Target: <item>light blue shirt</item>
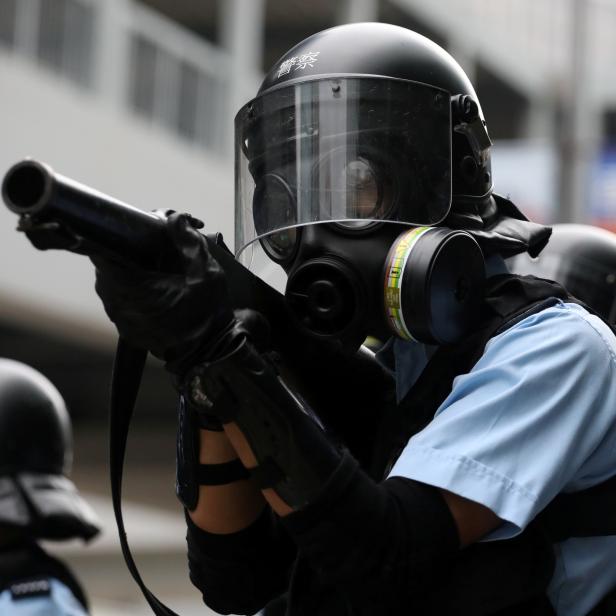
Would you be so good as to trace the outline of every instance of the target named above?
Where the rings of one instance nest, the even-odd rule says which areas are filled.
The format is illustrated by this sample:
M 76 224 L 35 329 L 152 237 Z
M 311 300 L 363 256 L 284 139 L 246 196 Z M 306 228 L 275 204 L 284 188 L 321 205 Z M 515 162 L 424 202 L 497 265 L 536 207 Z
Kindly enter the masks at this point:
M 505 522 L 484 540 L 509 538 L 517 534 L 559 493 L 579 490 L 594 485 L 616 474 L 616 338 L 603 322 L 576 304 L 560 303 L 528 317 L 488 342 L 484 354 L 470 373 L 456 377 L 451 393 L 438 409 L 432 422 L 410 440 L 392 469 L 390 476 L 403 476 L 447 490 L 482 504 L 494 511 Z M 547 593 L 559 616 L 584 616 L 616 583 L 616 537 L 568 539 L 556 546 L 557 565 Z M 431 349 L 420 344 L 395 340 L 394 347 L 398 395 L 403 396 L 424 368 Z
M 87 616 L 87 613 L 68 587 L 56 579 L 49 579 L 50 593 L 42 596 L 25 597 L 14 599 L 10 589 L 0 592 L 0 614 L 10 616 Z

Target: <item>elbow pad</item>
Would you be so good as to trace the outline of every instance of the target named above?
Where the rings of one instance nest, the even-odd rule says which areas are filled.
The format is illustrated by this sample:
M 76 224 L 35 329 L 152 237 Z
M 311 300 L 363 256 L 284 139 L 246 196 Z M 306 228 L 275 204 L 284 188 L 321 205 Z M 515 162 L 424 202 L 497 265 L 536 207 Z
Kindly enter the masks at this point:
M 268 358 L 257 351 L 246 336 L 239 336 L 233 350 L 219 360 L 199 365 L 191 370 L 187 379 L 187 394 L 194 405 L 201 405 L 225 423 L 235 422 L 246 438 L 258 462 L 258 468 L 250 470 L 262 488 L 273 488 L 286 503 L 296 509 L 305 506 L 318 494 L 341 460 L 341 454 L 328 439 L 313 413 L 281 380 L 275 366 Z
M 288 583 L 288 574 L 296 554 L 296 548 L 270 509 L 266 508 L 258 519 L 248 527 L 235 533 L 220 535 L 209 533 L 199 528 L 186 515 L 188 557 L 190 581 L 202 592 L 204 603 L 217 613 L 226 614 L 254 614 L 286 590 Z

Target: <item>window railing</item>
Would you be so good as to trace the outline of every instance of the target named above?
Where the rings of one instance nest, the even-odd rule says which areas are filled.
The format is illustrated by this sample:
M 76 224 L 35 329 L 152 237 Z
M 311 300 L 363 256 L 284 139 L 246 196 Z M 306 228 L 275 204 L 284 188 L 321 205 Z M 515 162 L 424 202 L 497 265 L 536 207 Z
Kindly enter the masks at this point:
M 164 128 L 190 144 L 218 153 L 226 153 L 231 121 L 231 111 L 225 102 L 230 90 L 230 56 L 224 50 L 199 38 L 132 0 L 0 0 L 0 51 L 9 51 L 25 58 L 101 98 L 106 98 L 151 123 Z
M 92 1 L 84 0 L 1 0 L 0 5 L 0 45 L 28 57 L 58 74 L 84 87 L 91 87 L 93 78 L 93 62 L 95 35 L 96 6 Z
M 15 40 L 16 8 L 17 0 L 4 0 L 0 2 L 0 46 L 10 48 L 14 46 Z
M 223 50 L 182 31 L 178 27 L 137 5 L 133 5 L 131 11 L 127 100 L 133 111 L 145 118 L 166 127 L 185 140 L 215 151 L 224 151 L 226 134 L 224 122 L 231 122 L 230 111 L 225 104 L 229 88 L 229 56 Z

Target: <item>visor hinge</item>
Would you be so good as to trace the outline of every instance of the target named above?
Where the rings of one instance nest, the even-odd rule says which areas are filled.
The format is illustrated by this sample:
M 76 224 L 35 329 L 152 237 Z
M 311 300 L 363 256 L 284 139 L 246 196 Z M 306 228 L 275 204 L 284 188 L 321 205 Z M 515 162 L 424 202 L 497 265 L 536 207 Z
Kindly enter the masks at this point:
M 454 131 L 463 135 L 466 137 L 471 148 L 475 161 L 480 167 L 485 165 L 488 157 L 488 151 L 492 144 L 491 140 L 488 134 L 485 121 L 480 117 L 478 104 L 468 95 L 456 95 L 451 98 L 453 126 Z

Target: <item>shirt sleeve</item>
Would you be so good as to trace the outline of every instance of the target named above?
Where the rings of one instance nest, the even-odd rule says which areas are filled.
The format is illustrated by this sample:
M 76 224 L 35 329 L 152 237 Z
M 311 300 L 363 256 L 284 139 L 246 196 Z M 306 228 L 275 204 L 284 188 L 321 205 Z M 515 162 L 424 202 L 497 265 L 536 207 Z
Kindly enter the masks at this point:
M 559 492 L 587 487 L 616 473 L 613 453 L 616 449 L 616 406 L 615 341 L 610 329 L 599 319 L 577 305 L 560 303 L 522 321 L 488 342 L 482 357 L 470 372 L 455 379 L 451 393 L 439 408 L 432 422 L 410 440 L 389 476 L 402 476 L 447 490 L 487 506 L 506 522 L 488 539 L 506 538 L 518 534 Z

